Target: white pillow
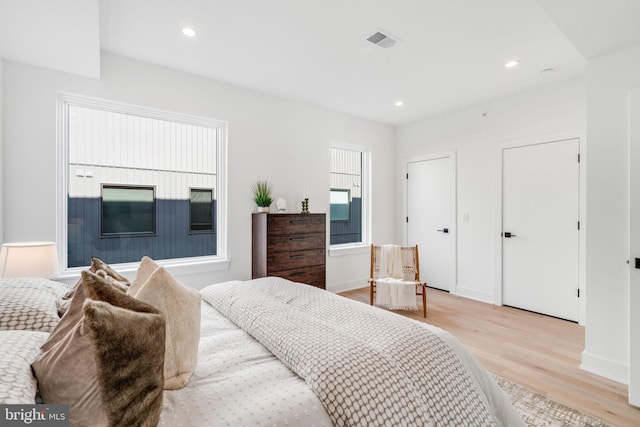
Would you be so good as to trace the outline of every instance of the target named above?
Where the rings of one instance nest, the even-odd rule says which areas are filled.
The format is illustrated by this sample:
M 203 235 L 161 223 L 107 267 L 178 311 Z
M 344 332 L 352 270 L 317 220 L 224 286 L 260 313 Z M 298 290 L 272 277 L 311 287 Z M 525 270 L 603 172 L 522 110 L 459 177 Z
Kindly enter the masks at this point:
M 31 365 L 38 355 L 41 346 L 47 339 L 48 333 L 42 332 L 19 330 L 11 330 L 9 331 L 0 331 L 0 373 L 0 404 L 34 404 L 37 388 L 37 382 L 32 372 Z
M 51 332 L 60 319 L 58 312 L 58 300 L 71 288 L 66 284 L 44 279 L 32 278 L 13 278 L 0 280 L 0 330 L 25 330 Z

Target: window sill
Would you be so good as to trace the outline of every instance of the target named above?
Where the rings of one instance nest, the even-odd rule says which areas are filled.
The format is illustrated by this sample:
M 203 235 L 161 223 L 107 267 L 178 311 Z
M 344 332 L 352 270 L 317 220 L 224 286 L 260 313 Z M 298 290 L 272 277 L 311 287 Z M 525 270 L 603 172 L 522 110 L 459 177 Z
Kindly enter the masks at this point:
M 335 245 L 329 248 L 329 257 L 343 256 L 347 256 L 351 255 L 360 254 L 370 253 L 371 245 L 364 243 L 355 244 Z
M 216 271 L 228 270 L 231 262 L 229 259 L 219 259 L 211 257 L 194 257 L 192 258 L 186 258 L 166 260 L 154 260 L 154 262 L 160 266 L 165 267 L 172 275 L 177 276 L 189 274 L 206 273 Z M 112 264 L 111 266 L 119 273 L 131 279 L 134 279 L 140 263 L 132 263 Z M 70 279 L 79 279 L 81 272 L 89 266 L 66 269 L 57 279 L 67 280 Z

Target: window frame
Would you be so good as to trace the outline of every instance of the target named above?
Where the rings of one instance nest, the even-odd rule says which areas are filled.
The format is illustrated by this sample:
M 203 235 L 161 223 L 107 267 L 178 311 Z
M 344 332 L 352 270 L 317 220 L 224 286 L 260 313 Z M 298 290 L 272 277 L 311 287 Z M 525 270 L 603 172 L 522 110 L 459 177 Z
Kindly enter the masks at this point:
M 117 238 L 125 236 L 127 237 L 144 236 L 153 236 L 157 234 L 157 220 L 156 187 L 151 185 L 125 185 L 117 184 L 101 183 L 100 212 L 100 234 L 99 238 Z M 139 232 L 127 232 L 105 233 L 104 230 L 104 192 L 105 188 L 112 189 L 120 188 L 121 189 L 130 189 L 134 190 L 138 189 L 143 190 L 151 190 L 153 198 L 152 205 L 152 212 L 153 216 L 152 221 L 152 226 L 153 230 L 148 232 L 141 231 Z
M 372 231 L 371 233 L 372 222 L 371 224 L 372 188 L 372 177 L 371 173 L 372 169 L 372 157 L 371 148 L 364 146 L 334 141 L 330 143 L 329 152 L 329 174 L 331 174 L 331 149 L 334 148 L 359 152 L 361 155 L 361 207 L 362 211 L 361 226 L 361 241 L 348 243 L 334 244 L 329 244 L 329 256 L 336 256 L 349 255 L 359 253 L 363 253 L 370 250 Z
M 209 229 L 195 230 L 192 228 L 193 224 L 192 219 L 192 210 L 193 206 L 192 199 L 192 195 L 193 191 L 209 191 L 211 194 L 211 204 L 213 205 L 215 198 L 215 190 L 212 188 L 207 188 L 193 187 L 189 189 L 189 234 L 201 234 L 214 233 L 216 229 L 215 210 L 212 205 L 211 220 L 211 228 Z
M 335 192 L 347 193 L 347 218 L 345 219 L 333 219 L 331 216 L 331 207 L 334 203 L 331 203 L 331 195 L 330 198 L 330 210 L 329 208 L 330 216 L 330 222 L 347 222 L 351 220 L 351 190 L 342 189 L 338 188 L 330 188 L 330 193 Z
M 201 126 L 211 127 L 216 133 L 216 209 L 214 214 L 216 218 L 216 255 L 156 260 L 158 264 L 167 268 L 174 274 L 192 274 L 226 270 L 231 266 L 228 256 L 227 188 L 228 174 L 227 156 L 228 122 L 205 117 L 186 114 L 71 93 L 58 92 L 56 114 L 56 238 L 61 279 L 76 279 L 85 267 L 68 267 L 68 219 L 69 157 L 68 122 L 69 106 L 77 106 L 104 110 L 114 112 Z M 137 270 L 139 262 L 114 264 L 122 273 L 133 272 Z

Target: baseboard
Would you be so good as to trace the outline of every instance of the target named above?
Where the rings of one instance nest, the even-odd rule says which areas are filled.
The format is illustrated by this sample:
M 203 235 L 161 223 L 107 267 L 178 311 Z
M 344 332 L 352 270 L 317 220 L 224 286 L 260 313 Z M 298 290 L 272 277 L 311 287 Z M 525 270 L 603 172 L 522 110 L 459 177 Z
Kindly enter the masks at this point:
M 629 369 L 628 365 L 594 355 L 588 353 L 586 350 L 582 352 L 582 361 L 580 368 L 585 371 L 598 375 L 623 384 L 628 385 L 628 373 Z
M 459 286 L 456 286 L 455 292 L 451 292 L 452 294 L 486 303 L 493 304 L 493 294 L 489 293 L 481 292 L 471 289 Z
M 344 282 L 328 284 L 327 285 L 326 289 L 334 293 L 339 293 L 362 288 L 368 286 L 367 282 L 368 278 L 364 279 L 361 279 Z

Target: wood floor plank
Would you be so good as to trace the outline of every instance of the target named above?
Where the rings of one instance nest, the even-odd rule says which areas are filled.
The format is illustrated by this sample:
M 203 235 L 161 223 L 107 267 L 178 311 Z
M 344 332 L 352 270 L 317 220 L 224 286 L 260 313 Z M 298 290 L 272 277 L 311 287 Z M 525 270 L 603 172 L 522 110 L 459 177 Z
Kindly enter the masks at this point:
M 437 326 L 448 331 L 458 338 L 488 370 L 561 403 L 601 419 L 613 426 L 625 427 L 640 426 L 640 409 L 627 404 L 627 386 L 579 369 L 584 346 L 584 328 L 575 323 L 514 308 L 496 306 L 452 295 L 446 292 L 429 288 L 427 292 L 428 310 L 426 321 L 422 316 L 422 310 L 413 312 L 397 311 L 402 315 Z M 369 304 L 369 287 L 341 293 L 346 297 Z

